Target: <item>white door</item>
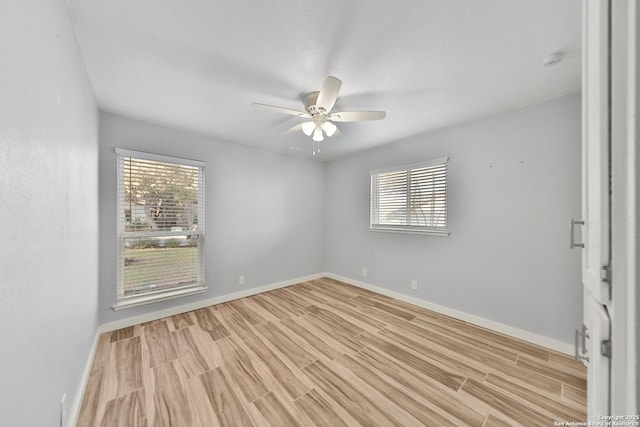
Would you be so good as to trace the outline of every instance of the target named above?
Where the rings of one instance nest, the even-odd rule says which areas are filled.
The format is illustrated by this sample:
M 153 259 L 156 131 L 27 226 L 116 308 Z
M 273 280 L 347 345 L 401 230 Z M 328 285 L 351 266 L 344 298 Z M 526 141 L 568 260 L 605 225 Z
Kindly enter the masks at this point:
M 583 124 L 582 167 L 582 219 L 572 224 L 572 247 L 582 247 L 582 276 L 584 299 L 584 329 L 576 333 L 576 356 L 587 364 L 587 415 L 589 421 L 598 421 L 599 416 L 610 414 L 610 334 L 611 326 L 609 314 L 611 300 L 608 272 L 610 261 L 610 241 L 611 237 L 610 214 L 610 91 L 610 0 L 583 0 L 583 63 L 582 120 Z M 575 242 L 574 226 L 582 225 L 582 242 Z
M 610 48 L 609 25 L 610 0 L 584 0 L 583 62 L 582 121 L 583 138 L 582 151 L 582 219 L 583 223 L 582 280 L 584 285 L 601 304 L 608 304 L 611 298 L 609 284 L 603 280 L 603 267 L 608 267 L 610 258 L 610 170 L 609 166 L 610 150 L 610 123 L 609 56 Z
M 584 295 L 584 304 L 585 310 L 584 315 L 585 333 L 582 344 L 577 344 L 586 350 L 582 356 L 587 366 L 587 416 L 589 421 L 599 421 L 599 416 L 610 415 L 610 359 L 611 343 L 610 338 L 611 332 L 610 327 L 611 323 L 607 307 L 599 303 L 587 290 Z

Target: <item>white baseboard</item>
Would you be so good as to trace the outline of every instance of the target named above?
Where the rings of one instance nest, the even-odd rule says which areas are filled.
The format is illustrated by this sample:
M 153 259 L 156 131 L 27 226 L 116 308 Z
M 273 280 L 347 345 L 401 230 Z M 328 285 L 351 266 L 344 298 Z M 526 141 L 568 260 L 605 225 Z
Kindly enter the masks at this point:
M 101 329 L 103 333 L 108 332 L 175 315 L 230 301 L 289 286 L 299 283 L 327 276 L 325 272 L 311 275 L 305 276 L 249 289 L 208 299 L 197 301 L 192 303 L 175 306 L 167 309 L 156 311 L 103 324 Z
M 384 295 L 418 306 L 482 327 L 507 335 L 539 345 L 570 355 L 574 355 L 574 349 L 572 344 L 560 341 L 501 323 L 453 309 L 383 288 L 333 273 L 325 273 L 324 276 L 340 281 L 374 292 Z
M 74 397 L 73 403 L 67 417 L 67 426 L 76 426 L 80 412 L 81 406 L 89 379 L 100 337 L 102 333 L 101 327 L 98 326 L 86 361 L 78 388 Z

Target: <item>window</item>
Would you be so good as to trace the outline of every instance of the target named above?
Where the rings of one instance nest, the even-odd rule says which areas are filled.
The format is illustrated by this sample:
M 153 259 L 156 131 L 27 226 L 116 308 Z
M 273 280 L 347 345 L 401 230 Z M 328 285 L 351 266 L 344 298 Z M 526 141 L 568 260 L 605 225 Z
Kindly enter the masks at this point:
M 371 172 L 371 192 L 370 231 L 384 231 L 431 234 L 436 235 L 448 235 L 447 226 L 447 169 L 448 157 L 427 162 L 399 168 L 380 170 Z
M 118 279 L 117 302 L 113 309 L 118 309 L 205 291 L 204 280 L 203 253 L 205 232 L 204 213 L 204 162 L 169 157 L 120 149 L 116 149 L 118 165 L 117 187 Z

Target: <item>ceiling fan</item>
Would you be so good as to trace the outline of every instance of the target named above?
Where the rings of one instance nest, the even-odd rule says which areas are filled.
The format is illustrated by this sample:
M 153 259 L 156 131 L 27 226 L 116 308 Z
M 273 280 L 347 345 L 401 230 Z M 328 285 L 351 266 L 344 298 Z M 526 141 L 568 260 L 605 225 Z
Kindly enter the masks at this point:
M 384 119 L 387 114 L 383 111 L 360 111 L 332 112 L 342 84 L 342 80 L 328 75 L 319 91 L 309 93 L 302 98 L 306 111 L 301 111 L 278 106 L 256 103 L 251 104 L 283 113 L 300 117 L 308 120 L 289 129 L 285 133 L 295 132 L 301 130 L 306 136 L 311 136 L 314 143 L 313 156 L 320 152 L 319 143 L 323 141 L 325 136 L 330 137 L 334 135 L 338 129 L 334 122 L 353 122 Z

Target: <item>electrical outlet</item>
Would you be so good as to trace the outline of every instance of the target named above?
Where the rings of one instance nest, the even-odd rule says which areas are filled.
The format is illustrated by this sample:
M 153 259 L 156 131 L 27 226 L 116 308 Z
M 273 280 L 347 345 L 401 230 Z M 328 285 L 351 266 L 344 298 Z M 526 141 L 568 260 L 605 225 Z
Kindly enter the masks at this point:
M 240 275 L 239 278 L 239 284 L 241 285 L 245 284 L 245 277 L 244 275 Z
M 362 276 L 365 277 L 367 276 L 367 270 L 366 268 L 362 268 Z
M 417 280 L 411 280 L 411 289 L 416 290 L 418 289 L 418 285 Z
M 65 423 L 66 419 L 66 393 L 64 393 L 61 400 L 60 405 L 60 427 L 63 427 Z

